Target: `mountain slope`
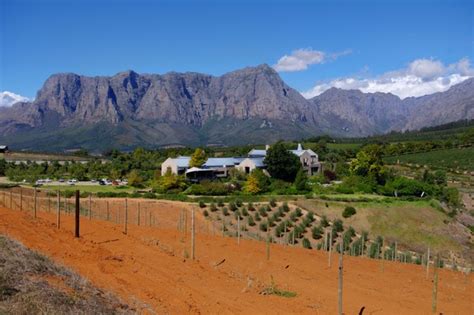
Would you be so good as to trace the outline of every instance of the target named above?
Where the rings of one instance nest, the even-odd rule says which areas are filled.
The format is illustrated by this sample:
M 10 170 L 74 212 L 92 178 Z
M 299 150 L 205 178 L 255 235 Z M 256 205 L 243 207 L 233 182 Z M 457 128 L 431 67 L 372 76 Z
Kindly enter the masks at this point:
M 267 65 L 260 65 L 231 72 L 218 77 L 199 73 L 138 74 L 132 71 L 125 71 L 110 77 L 101 76 L 88 77 L 70 73 L 56 74 L 48 78 L 33 102 L 21 102 L 7 108 L 0 106 L 0 142 L 9 144 L 13 149 L 58 150 L 81 147 L 97 151 L 112 147 L 121 148 L 132 148 L 140 145 L 150 147 L 169 145 L 224 145 L 273 142 L 279 139 L 295 139 L 326 133 L 331 135 L 362 136 L 384 133 L 393 130 L 415 129 L 456 120 L 474 118 L 474 79 L 469 79 L 445 92 L 417 98 L 400 99 L 392 94 L 378 93 L 363 93 L 357 90 L 344 90 L 333 88 L 310 100 L 303 98 L 300 93 L 285 84 L 276 71 Z

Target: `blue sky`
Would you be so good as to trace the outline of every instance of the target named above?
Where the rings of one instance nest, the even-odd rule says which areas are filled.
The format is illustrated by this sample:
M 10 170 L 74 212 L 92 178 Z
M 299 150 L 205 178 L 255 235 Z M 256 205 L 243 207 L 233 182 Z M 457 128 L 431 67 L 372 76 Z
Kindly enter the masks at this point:
M 0 0 L 0 34 L 1 38 L 0 91 L 8 91 L 32 98 L 48 76 L 58 72 L 73 72 L 86 75 L 111 75 L 130 68 L 140 73 L 156 73 L 193 71 L 219 75 L 239 68 L 266 63 L 275 67 L 287 83 L 308 97 L 313 96 L 330 87 L 355 88 L 370 92 L 380 90 L 398 93 L 401 97 L 433 92 L 472 76 L 474 12 L 472 1 L 114 1 L 45 1 Z M 418 92 L 411 85 L 407 88 L 406 83 L 415 84 Z M 389 86 L 385 85 L 387 78 L 392 80 Z

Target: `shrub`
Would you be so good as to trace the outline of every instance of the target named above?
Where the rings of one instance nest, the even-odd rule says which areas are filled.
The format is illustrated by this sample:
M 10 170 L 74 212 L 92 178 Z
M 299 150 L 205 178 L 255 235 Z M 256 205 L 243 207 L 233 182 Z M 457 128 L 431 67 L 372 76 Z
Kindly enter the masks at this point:
M 235 203 L 237 207 L 241 207 L 243 204 L 242 200 L 238 199 L 236 199 Z
M 256 224 L 252 216 L 248 216 L 247 219 L 247 224 L 250 226 L 255 226 Z M 258 215 L 258 213 L 255 214 Z
M 224 202 L 222 200 L 218 200 L 217 206 L 218 204 L 219 207 L 223 207 L 224 206 Z
M 210 206 L 210 211 L 213 212 L 217 211 L 217 208 L 215 204 L 213 203 L 211 203 Z
M 336 232 L 342 232 L 344 230 L 342 221 L 340 219 L 336 219 L 333 223 L 333 227 Z
M 322 238 L 323 229 L 321 227 L 317 226 L 316 226 L 312 228 L 312 231 L 311 229 L 313 239 L 316 239 L 317 240 Z
M 287 202 L 284 202 L 282 206 L 284 212 L 289 212 L 290 210 L 290 209 Z
M 242 209 L 242 215 L 244 216 L 248 216 L 249 214 L 246 208 L 244 206 Z
M 312 248 L 310 242 L 307 238 L 304 238 L 302 242 L 303 248 L 310 249 Z
M 258 212 L 256 212 L 254 216 L 255 217 L 255 221 L 261 221 L 261 218 Z
M 268 204 L 265 208 L 267 212 L 271 212 L 272 210 L 272 209 Z
M 251 211 L 255 211 L 255 208 L 252 202 L 249 202 L 248 205 L 248 210 Z
M 295 211 L 297 216 L 300 217 L 303 215 L 302 210 L 300 208 L 296 208 Z
M 260 222 L 259 228 L 261 231 L 266 232 L 268 230 L 268 226 L 266 222 L 262 222 L 261 224 Z
M 224 216 L 228 216 L 229 215 L 228 208 L 227 207 L 223 207 L 222 209 L 222 213 Z
M 275 198 L 271 198 L 269 203 L 271 207 L 275 207 L 277 205 L 276 200 Z
M 310 223 L 314 222 L 315 218 L 314 220 L 314 213 L 311 211 L 310 211 L 306 214 L 305 218 L 305 222 L 306 221 Z
M 260 207 L 258 213 L 263 217 L 267 217 L 268 214 L 267 213 L 266 209 L 262 207 Z
M 206 206 L 206 205 L 203 201 L 199 201 L 199 207 L 201 208 L 205 208 Z
M 204 210 L 203 213 L 204 217 L 208 217 L 209 215 L 208 211 L 206 210 Z
M 294 222 L 296 222 L 298 219 L 297 213 L 294 211 L 290 214 L 290 220 Z
M 329 226 L 329 223 L 326 216 L 324 215 L 323 215 L 320 222 L 321 227 L 324 227 L 322 228 Z
M 237 207 L 235 203 L 233 202 L 229 202 L 229 209 L 232 211 L 236 211 L 237 209 Z
M 350 206 L 347 207 L 346 206 L 342 214 L 342 215 L 344 218 L 348 218 L 356 214 L 356 209 L 354 207 Z
M 236 210 L 234 213 L 235 218 L 237 221 L 238 218 L 242 219 L 242 218 L 241 214 L 239 210 Z
M 226 195 L 232 191 L 231 187 L 230 186 L 225 184 L 225 183 L 214 181 L 203 181 L 199 184 L 194 184 L 186 190 L 186 193 L 192 195 L 206 195 L 211 196 Z

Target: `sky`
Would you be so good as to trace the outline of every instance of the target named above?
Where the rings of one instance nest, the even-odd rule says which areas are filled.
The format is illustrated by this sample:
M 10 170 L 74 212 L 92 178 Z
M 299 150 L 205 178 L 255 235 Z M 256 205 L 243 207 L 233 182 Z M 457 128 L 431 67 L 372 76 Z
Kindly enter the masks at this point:
M 171 71 L 184 72 L 189 71 L 220 75 L 233 70 L 265 63 L 277 70 L 285 82 L 308 98 L 318 95 L 331 87 L 361 90 L 365 92 L 391 92 L 401 97 L 418 96 L 441 91 L 474 75 L 472 63 L 474 56 L 474 1 L 431 1 L 423 0 L 401 1 L 337 1 L 263 1 L 223 1 L 65 0 L 0 0 L 0 93 L 0 106 L 9 106 L 13 99 L 25 98 L 33 99 L 45 80 L 53 73 L 72 72 L 84 75 L 111 75 L 131 69 L 141 73 L 165 73 Z

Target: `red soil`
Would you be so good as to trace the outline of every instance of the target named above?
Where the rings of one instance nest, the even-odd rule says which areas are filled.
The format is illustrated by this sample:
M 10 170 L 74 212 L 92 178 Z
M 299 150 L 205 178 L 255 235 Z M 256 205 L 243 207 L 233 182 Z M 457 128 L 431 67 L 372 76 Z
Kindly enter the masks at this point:
M 176 313 L 311 314 L 337 314 L 338 256 L 332 255 L 332 267 L 328 268 L 327 254 L 319 251 L 272 245 L 270 262 L 266 260 L 265 244 L 261 242 L 244 240 L 238 246 L 235 238 L 224 238 L 203 233 L 196 235 L 196 261 L 183 258 L 185 250 L 190 255 L 190 234 L 185 237 L 176 230 L 177 223 L 172 224 L 173 229 L 162 229 L 132 226 L 128 227 L 128 235 L 123 234 L 123 227 L 109 222 L 81 219 L 81 236 L 78 240 L 73 237 L 73 222 L 70 216 L 62 216 L 62 229 L 55 228 L 55 215 L 41 212 L 38 219 L 33 219 L 30 213 L 0 208 L 0 233 L 5 234 L 73 269 L 101 288 L 115 293 L 128 303 L 135 305 L 145 312 L 147 308 L 158 313 Z M 431 314 L 432 296 L 432 272 L 428 280 L 422 266 L 385 262 L 383 272 L 381 261 L 344 256 L 344 314 L 358 314 L 360 307 L 365 306 L 365 314 Z M 447 270 L 439 270 L 438 312 L 445 314 L 474 314 L 473 276 Z M 292 298 L 259 294 L 272 283 L 272 277 L 276 286 L 280 289 L 296 292 L 297 296 Z M 183 204 L 163 203 L 173 219 L 178 217 Z M 202 217 L 197 216 L 201 232 L 206 226 Z

